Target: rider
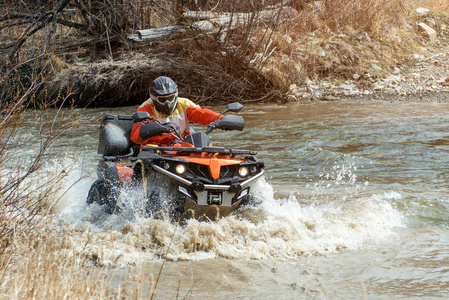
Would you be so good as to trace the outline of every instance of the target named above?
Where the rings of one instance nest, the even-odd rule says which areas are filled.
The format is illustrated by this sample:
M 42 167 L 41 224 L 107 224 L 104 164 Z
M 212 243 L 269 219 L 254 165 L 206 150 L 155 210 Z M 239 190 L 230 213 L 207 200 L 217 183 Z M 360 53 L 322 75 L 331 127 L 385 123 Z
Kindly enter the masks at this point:
M 163 126 L 160 124 L 169 122 L 176 127 L 183 137 L 190 134 L 189 126 L 189 122 L 199 123 L 206 126 L 214 121 L 218 118 L 219 114 L 208 109 L 203 109 L 188 99 L 186 98 L 178 97 L 178 90 L 177 86 L 173 80 L 167 77 L 162 76 L 155 79 L 152 83 L 149 90 L 150 98 L 140 105 L 137 112 L 148 112 L 153 119 L 135 123 L 134 122 L 130 138 L 133 142 L 145 146 L 173 146 L 178 142 L 172 128 L 168 126 Z M 165 133 L 158 135 L 154 135 L 156 126 L 159 134 L 162 130 Z

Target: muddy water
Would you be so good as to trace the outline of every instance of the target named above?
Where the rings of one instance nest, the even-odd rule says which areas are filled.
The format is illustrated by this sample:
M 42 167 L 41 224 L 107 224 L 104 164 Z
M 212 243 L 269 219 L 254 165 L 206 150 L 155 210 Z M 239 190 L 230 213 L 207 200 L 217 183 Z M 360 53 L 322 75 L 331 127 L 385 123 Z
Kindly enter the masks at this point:
M 146 296 L 160 270 L 163 256 L 167 256 L 157 287 L 157 298 L 246 299 L 262 298 L 267 299 L 386 299 L 396 298 L 421 299 L 445 298 L 449 296 L 449 197 L 447 169 L 449 158 L 449 105 L 437 103 L 341 102 L 331 103 L 292 104 L 280 106 L 247 105 L 240 114 L 246 119 L 246 129 L 242 132 L 212 132 L 214 145 L 259 151 L 258 157 L 266 164 L 265 178 L 251 188 L 264 200 L 259 207 L 244 209 L 234 215 L 213 223 L 191 221 L 182 227 L 160 220 L 142 219 L 130 210 L 114 216 L 105 215 L 99 207 L 84 205 L 88 189 L 95 178 L 95 167 L 99 158 L 96 152 L 98 133 L 98 120 L 106 113 L 132 114 L 136 108 L 94 109 L 83 112 L 80 127 L 69 133 L 56 149 L 65 164 L 74 164 L 66 186 L 74 185 L 60 203 L 58 215 L 84 232 L 72 240 L 73 250 L 84 252 L 95 257 L 95 265 L 106 266 L 114 286 L 122 286 L 128 278 L 139 278 L 139 295 Z M 121 197 L 133 197 L 131 190 Z

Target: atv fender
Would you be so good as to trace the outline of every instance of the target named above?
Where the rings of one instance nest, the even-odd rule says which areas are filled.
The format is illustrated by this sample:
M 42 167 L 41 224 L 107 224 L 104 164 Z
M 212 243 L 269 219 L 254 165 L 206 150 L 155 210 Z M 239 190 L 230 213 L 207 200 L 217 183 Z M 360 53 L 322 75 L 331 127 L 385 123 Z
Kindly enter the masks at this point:
M 114 163 L 114 162 L 103 161 L 98 164 L 97 170 L 97 174 L 98 178 L 111 183 L 112 185 L 116 185 L 120 183 L 126 183 L 126 184 L 130 183 L 133 175 L 133 169 L 129 167 Z

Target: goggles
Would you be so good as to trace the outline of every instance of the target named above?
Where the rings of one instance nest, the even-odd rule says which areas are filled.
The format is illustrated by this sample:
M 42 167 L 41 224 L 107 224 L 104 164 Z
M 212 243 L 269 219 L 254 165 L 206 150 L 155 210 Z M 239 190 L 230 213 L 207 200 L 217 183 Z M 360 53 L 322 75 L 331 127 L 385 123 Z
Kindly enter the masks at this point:
M 151 94 L 150 96 L 152 100 L 159 102 L 160 104 L 164 104 L 173 102 L 176 98 L 177 97 L 177 93 L 172 93 L 174 94 L 165 95 L 155 96 Z

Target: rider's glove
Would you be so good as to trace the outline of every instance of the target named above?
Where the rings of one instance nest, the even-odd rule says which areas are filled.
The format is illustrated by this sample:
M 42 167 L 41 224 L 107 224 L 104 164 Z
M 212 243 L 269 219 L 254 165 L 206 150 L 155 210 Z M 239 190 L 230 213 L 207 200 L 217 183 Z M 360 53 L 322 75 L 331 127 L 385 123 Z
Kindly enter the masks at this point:
M 173 132 L 173 129 L 169 126 L 163 125 L 158 122 L 151 122 L 141 126 L 139 131 L 140 137 L 144 140 L 145 140 L 154 136 L 161 135 L 164 133 L 169 133 Z

